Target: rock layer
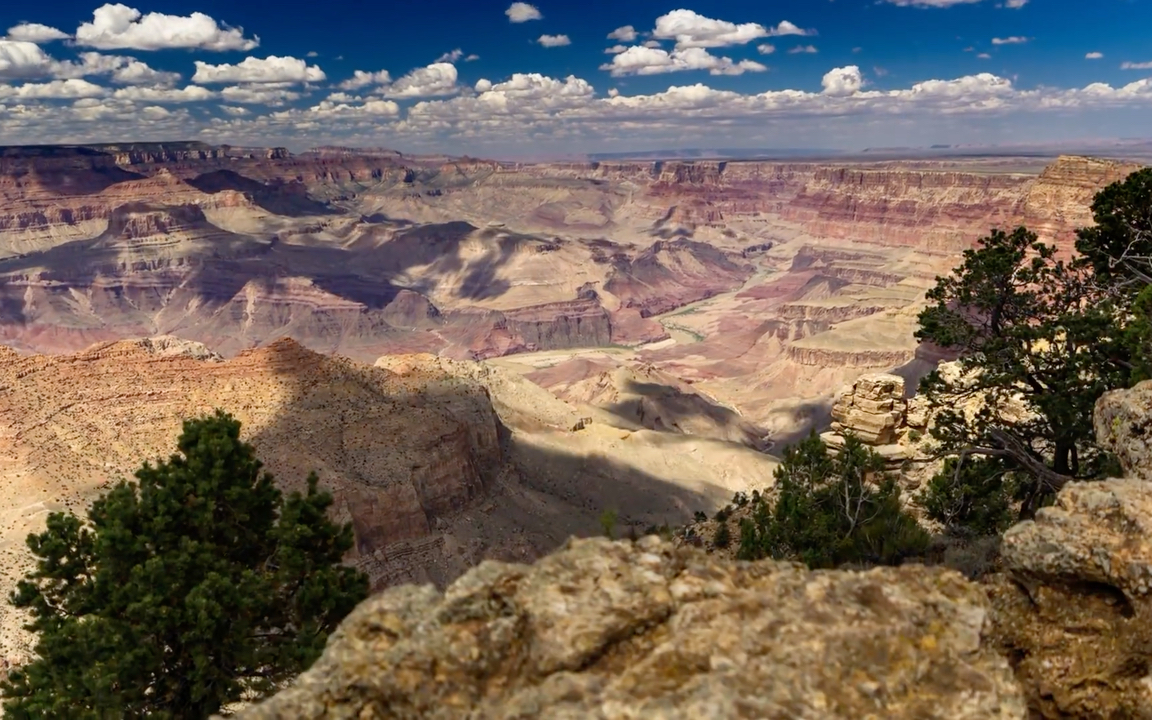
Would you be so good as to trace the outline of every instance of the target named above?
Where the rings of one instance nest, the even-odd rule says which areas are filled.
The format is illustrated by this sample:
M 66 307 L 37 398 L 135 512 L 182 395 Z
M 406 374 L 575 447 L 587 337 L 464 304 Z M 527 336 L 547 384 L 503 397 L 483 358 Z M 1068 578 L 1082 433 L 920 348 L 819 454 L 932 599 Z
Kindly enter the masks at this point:
M 1005 660 L 982 645 L 987 603 L 981 591 L 954 572 L 912 567 L 858 573 L 810 571 L 781 562 L 735 563 L 665 543 L 651 535 L 638 542 L 575 541 L 531 566 L 484 563 L 440 594 L 430 587 L 409 586 L 388 591 L 362 603 L 331 637 L 323 657 L 287 690 L 240 715 L 241 720 L 347 718 L 629 718 L 933 718 L 959 720 L 1025 718 L 1025 706 Z

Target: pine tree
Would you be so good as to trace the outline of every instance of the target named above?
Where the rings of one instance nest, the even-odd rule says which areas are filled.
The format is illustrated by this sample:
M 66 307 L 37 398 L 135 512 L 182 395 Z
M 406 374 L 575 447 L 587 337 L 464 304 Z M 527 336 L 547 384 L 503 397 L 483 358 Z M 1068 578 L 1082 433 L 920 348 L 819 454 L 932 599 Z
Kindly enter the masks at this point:
M 35 660 L 13 671 L 0 687 L 9 719 L 72 718 L 79 720 L 111 718 L 201 719 L 240 699 L 264 696 L 309 666 L 319 656 L 329 632 L 368 592 L 367 576 L 339 563 L 354 542 L 350 525 L 338 526 L 325 516 L 334 499 L 318 489 L 315 472 L 308 477 L 306 493 L 281 494 L 248 443 L 240 442 L 240 423 L 219 410 L 215 415 L 184 422 L 177 453 L 153 466 L 146 462 L 135 474 L 136 482 L 123 481 L 93 502 L 84 520 L 70 513 L 52 513 L 44 532 L 29 536 L 28 545 L 39 562 L 12 595 L 10 602 L 32 614 L 28 629 L 36 634 Z

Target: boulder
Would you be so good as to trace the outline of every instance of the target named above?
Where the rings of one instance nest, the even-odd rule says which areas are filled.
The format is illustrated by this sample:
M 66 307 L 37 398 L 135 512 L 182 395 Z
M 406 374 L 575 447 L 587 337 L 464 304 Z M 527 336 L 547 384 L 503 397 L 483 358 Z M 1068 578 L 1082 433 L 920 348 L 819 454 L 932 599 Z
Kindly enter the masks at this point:
M 1133 389 L 1108 393 L 1097 402 L 1095 419 L 1098 442 L 1118 455 L 1131 476 L 1099 482 L 1069 483 L 1060 491 L 1053 506 L 1040 509 L 1034 520 L 1019 523 L 1004 535 L 1001 557 L 1007 574 L 990 586 L 996 643 L 1012 659 L 1033 710 L 1043 718 L 1152 718 L 1152 488 L 1147 440 L 1141 434 L 1152 422 L 1152 383 L 1144 383 Z
M 362 603 L 332 636 L 321 659 L 280 695 L 239 713 L 241 720 L 344 718 L 875 718 L 1024 719 L 1026 706 L 1006 660 L 983 644 L 988 604 L 983 592 L 954 571 L 909 566 L 864 572 L 810 571 L 798 565 L 774 562 L 736 563 L 648 536 L 640 541 L 574 540 L 532 566 L 484 562 L 439 594 L 432 586 L 393 588 Z

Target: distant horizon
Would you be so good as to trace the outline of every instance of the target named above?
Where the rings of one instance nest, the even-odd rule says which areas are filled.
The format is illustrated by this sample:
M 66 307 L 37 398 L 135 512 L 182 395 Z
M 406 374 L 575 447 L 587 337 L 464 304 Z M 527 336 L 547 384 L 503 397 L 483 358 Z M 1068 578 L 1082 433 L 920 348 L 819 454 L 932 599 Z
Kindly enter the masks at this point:
M 895 147 L 875 147 L 856 150 L 837 148 L 777 147 L 672 147 L 605 152 L 533 153 L 508 153 L 486 154 L 465 151 L 461 153 L 425 149 L 414 151 L 368 143 L 326 142 L 287 145 L 216 142 L 193 139 L 133 140 L 116 141 L 0 144 L 0 150 L 40 148 L 75 148 L 99 149 L 105 147 L 144 145 L 194 146 L 266 149 L 282 148 L 296 156 L 320 149 L 346 149 L 392 153 L 414 158 L 439 156 L 455 158 L 465 157 L 502 162 L 540 162 L 638 160 L 654 161 L 667 160 L 733 161 L 772 160 L 824 160 L 845 159 L 878 161 L 962 158 L 1029 157 L 1046 158 L 1064 154 L 1097 154 L 1110 150 L 1118 151 L 1117 157 L 1152 160 L 1152 136 L 1146 137 L 1088 137 L 1037 143 L 964 143 Z M 1118 152 L 1125 149 L 1136 151 L 1128 154 Z

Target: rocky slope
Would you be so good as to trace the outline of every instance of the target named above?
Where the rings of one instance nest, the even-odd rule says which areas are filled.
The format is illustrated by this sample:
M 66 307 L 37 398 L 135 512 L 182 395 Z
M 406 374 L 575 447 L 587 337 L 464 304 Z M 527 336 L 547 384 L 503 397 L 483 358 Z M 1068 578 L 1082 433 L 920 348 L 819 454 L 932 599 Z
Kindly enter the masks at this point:
M 647 537 L 635 542 L 574 541 L 531 566 L 485 562 L 441 593 L 428 586 L 396 588 L 365 601 L 340 625 L 318 663 L 275 697 L 241 712 L 241 718 L 439 717 L 560 717 L 1045 718 L 1147 718 L 1152 702 L 1152 628 L 1149 589 L 1152 577 L 1152 443 L 1152 382 L 1105 394 L 1094 414 L 1099 443 L 1118 455 L 1127 477 L 1065 486 L 1052 506 L 1008 530 L 1002 541 L 1003 572 L 978 585 L 948 570 L 912 565 L 859 572 L 817 571 L 770 561 L 743 563 Z M 870 379 L 857 401 L 887 380 Z
M 447 583 L 485 558 L 531 560 L 571 536 L 599 533 L 599 515 L 607 509 L 618 511 L 622 528 L 685 520 L 697 509 L 709 509 L 747 482 L 768 483 L 775 461 L 742 445 L 688 437 L 675 449 L 658 433 L 623 433 L 609 426 L 584 426 L 580 412 L 523 378 L 482 364 L 427 356 L 386 357 L 373 367 L 313 352 L 286 338 L 226 360 L 199 343 L 167 337 L 99 344 L 74 355 L 22 356 L 0 345 L 0 481 L 7 490 L 0 501 L 0 545 L 7 560 L 0 581 L 0 595 L 28 565 L 23 539 L 53 510 L 81 510 L 112 480 L 129 476 L 144 460 L 171 453 L 182 419 L 223 408 L 242 421 L 245 435 L 285 489 L 300 488 L 312 469 L 336 497 L 336 519 L 353 523 L 357 544 L 349 560 L 367 570 L 378 587 L 403 582 Z M 0 605 L 0 655 L 18 655 L 23 643 L 16 614 Z M 670 451 L 687 457 L 664 468 Z

